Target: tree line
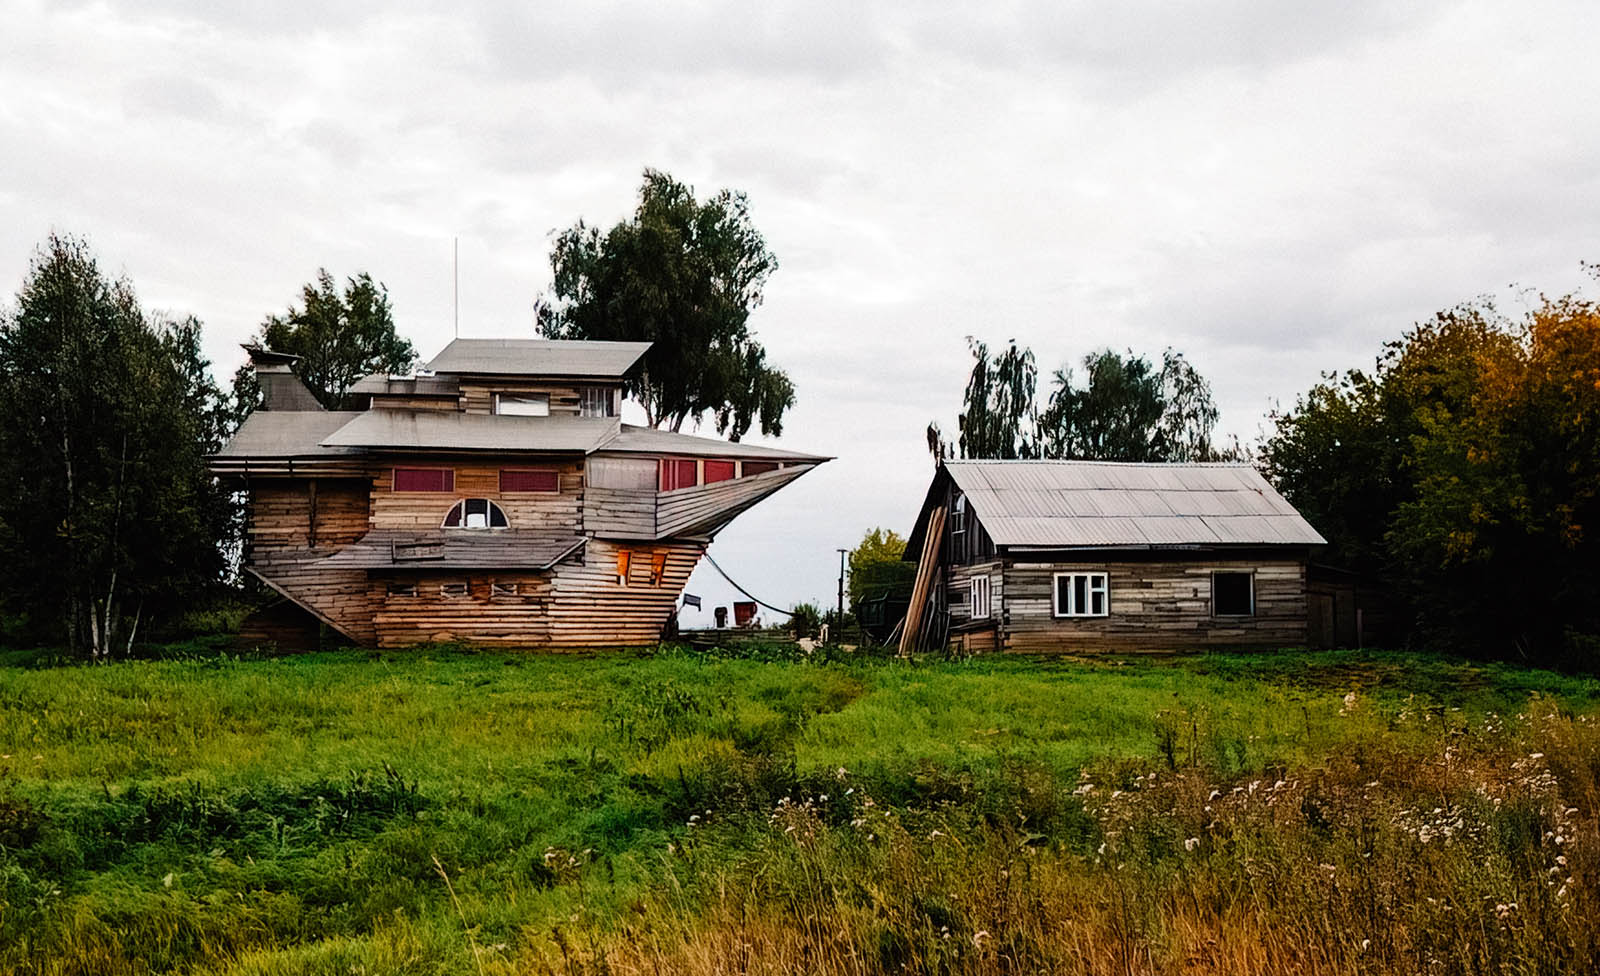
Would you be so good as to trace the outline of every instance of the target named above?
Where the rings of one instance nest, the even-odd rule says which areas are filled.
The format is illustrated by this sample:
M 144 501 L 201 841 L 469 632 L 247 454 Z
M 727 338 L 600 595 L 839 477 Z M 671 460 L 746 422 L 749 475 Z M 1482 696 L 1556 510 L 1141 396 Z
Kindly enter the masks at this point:
M 1237 446 L 1220 450 L 1212 441 L 1218 415 L 1209 384 L 1180 352 L 1164 350 L 1159 365 L 1129 350 L 1125 354 L 1106 348 L 1084 356 L 1082 380 L 1069 365 L 1053 371 L 1047 399 L 1040 399 L 1038 371 L 1033 351 L 1012 341 L 993 354 L 986 343 L 968 336 L 969 349 L 974 360 L 962 400 L 956 441 L 947 441 L 936 422 L 926 430 L 930 451 L 939 459 L 1068 459 L 1143 462 L 1211 461 L 1244 456 Z

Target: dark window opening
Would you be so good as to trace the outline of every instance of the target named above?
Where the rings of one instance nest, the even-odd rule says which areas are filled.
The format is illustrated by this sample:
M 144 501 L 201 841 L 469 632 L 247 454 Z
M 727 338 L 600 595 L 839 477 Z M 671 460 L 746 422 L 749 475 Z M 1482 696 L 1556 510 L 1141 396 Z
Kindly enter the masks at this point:
M 1248 572 L 1214 572 L 1213 577 L 1213 614 L 1217 616 L 1251 616 L 1255 612 L 1253 596 L 1253 574 Z
M 720 481 L 731 480 L 735 477 L 735 461 L 722 461 L 706 460 L 704 464 L 704 480 L 707 485 Z

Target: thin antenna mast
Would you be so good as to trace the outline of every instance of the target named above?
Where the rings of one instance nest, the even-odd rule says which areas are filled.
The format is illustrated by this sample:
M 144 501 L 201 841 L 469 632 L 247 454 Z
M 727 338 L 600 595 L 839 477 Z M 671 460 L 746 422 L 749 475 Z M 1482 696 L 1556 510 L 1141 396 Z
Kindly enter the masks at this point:
M 454 237 L 453 242 L 453 304 L 454 334 L 455 338 L 459 338 L 459 237 Z

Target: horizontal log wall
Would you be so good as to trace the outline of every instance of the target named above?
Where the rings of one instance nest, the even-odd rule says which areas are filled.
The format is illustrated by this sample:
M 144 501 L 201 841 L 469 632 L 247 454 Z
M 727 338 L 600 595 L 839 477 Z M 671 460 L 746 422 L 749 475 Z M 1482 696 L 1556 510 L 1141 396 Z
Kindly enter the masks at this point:
M 657 534 L 656 512 L 657 494 L 654 489 L 642 490 L 591 487 L 587 487 L 584 499 L 583 528 L 586 532 L 614 538 L 653 539 Z
M 997 633 L 1003 605 L 1004 575 L 1002 563 L 996 560 L 972 565 L 948 567 L 946 571 L 945 590 L 951 630 L 950 643 L 954 648 L 965 653 L 982 653 L 997 650 Z M 981 575 L 990 578 L 990 616 L 983 621 L 974 621 L 971 615 L 971 579 Z M 994 626 L 985 626 L 985 621 L 991 622 Z
M 583 558 L 562 563 L 554 569 L 554 589 L 549 610 L 551 647 L 634 646 L 653 644 L 676 609 L 679 597 L 705 549 L 704 544 L 681 542 L 629 546 L 597 539 L 590 541 Z M 631 554 L 627 585 L 617 582 L 617 552 L 626 548 Z M 659 553 L 666 555 L 663 579 L 654 586 L 649 582 L 653 555 Z
M 658 641 L 705 546 L 693 544 L 662 544 L 622 546 L 596 540 L 589 544 L 584 555 L 561 562 L 545 576 L 522 573 L 404 572 L 374 575 L 367 595 L 376 609 L 374 622 L 379 646 L 398 647 L 427 642 L 459 641 L 465 643 L 551 649 L 649 645 Z M 618 581 L 616 553 L 624 548 L 631 553 L 627 583 Z M 492 596 L 492 582 L 519 582 L 518 596 Z M 470 587 L 467 597 L 444 597 L 439 585 L 465 582 Z M 416 583 L 417 596 L 389 594 L 390 582 Z M 665 556 L 662 579 L 653 585 L 650 578 L 656 554 Z
M 550 577 L 515 571 L 496 573 L 442 572 L 374 575 L 369 587 L 369 597 L 375 609 L 374 622 L 379 647 L 398 647 L 431 642 L 453 642 L 522 647 L 540 647 L 549 643 L 548 608 L 552 585 Z M 444 597 L 439 588 L 445 583 L 467 583 L 467 597 Z M 389 584 L 402 581 L 416 584 L 417 596 L 390 595 Z M 497 596 L 492 593 L 494 583 L 517 583 L 518 594 Z
M 1304 562 L 1293 560 L 1213 560 L 1185 561 L 1093 561 L 1049 563 L 1007 563 L 1004 572 L 1004 588 L 995 595 L 997 614 L 1003 608 L 1002 643 L 1004 650 L 1026 652 L 1167 651 L 1223 646 L 1303 647 L 1307 633 L 1307 603 Z M 1052 599 L 1053 576 L 1059 572 L 1107 572 L 1109 589 L 1109 615 L 1097 618 L 1054 618 Z M 1218 570 L 1254 572 L 1255 615 L 1247 617 L 1214 617 L 1211 604 L 1211 573 Z
M 455 492 L 394 492 L 393 487 L 393 465 L 374 469 L 370 526 L 375 529 L 438 530 L 453 504 L 462 498 L 488 498 L 496 501 L 505 511 L 512 528 L 579 532 L 584 488 L 581 461 L 546 464 L 507 461 L 502 463 L 478 464 L 415 462 L 418 467 L 449 467 L 455 471 Z M 502 468 L 540 468 L 555 467 L 560 473 L 560 491 L 553 493 L 500 493 L 499 473 Z
M 355 479 L 316 479 L 313 501 L 313 482 L 306 478 L 253 481 L 247 502 L 246 565 L 272 587 L 355 641 L 369 643 L 375 638 L 363 570 L 331 570 L 316 568 L 319 561 L 367 534 L 369 482 Z M 315 546 L 311 545 L 315 513 Z

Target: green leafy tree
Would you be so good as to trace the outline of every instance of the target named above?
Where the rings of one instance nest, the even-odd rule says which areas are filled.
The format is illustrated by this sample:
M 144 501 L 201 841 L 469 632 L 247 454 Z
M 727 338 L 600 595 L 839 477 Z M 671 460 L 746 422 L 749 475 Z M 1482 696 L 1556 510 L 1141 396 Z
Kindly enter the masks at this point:
M 1083 362 L 1087 383 L 1077 387 L 1071 368 L 1056 370 L 1049 404 L 1039 420 L 1044 457 L 1141 462 L 1210 461 L 1223 457 L 1213 446 L 1212 435 L 1219 414 L 1212 401 L 1209 384 L 1180 353 L 1168 348 L 1158 369 L 1146 358 L 1129 352 L 1125 356 L 1108 349 L 1088 355 Z
M 128 650 L 145 622 L 181 608 L 195 588 L 217 579 L 223 567 L 217 539 L 225 534 L 228 506 L 205 467 L 205 454 L 217 445 L 221 401 L 198 350 L 198 322 L 152 323 L 143 315 L 128 281 L 106 279 L 82 241 L 52 235 L 36 256 L 13 310 L 0 319 L 0 552 L 5 602 L 27 613 L 47 636 L 97 659 Z
M 269 316 L 260 329 L 256 340 L 270 349 L 300 357 L 293 370 L 324 407 L 338 410 L 345 405 L 349 388 L 362 377 L 376 372 L 407 373 L 418 359 L 412 343 L 397 334 L 386 287 L 364 272 L 347 279 L 342 290 L 327 269 L 319 269 L 316 281 L 303 286 L 300 307 L 290 306 L 285 314 Z M 236 373 L 233 380 L 234 402 L 231 419 L 234 426 L 259 405 L 261 393 L 253 371 L 247 364 Z
M 875 528 L 865 534 L 862 540 L 848 555 L 847 593 L 852 611 L 859 617 L 861 604 L 864 599 L 885 596 L 909 596 L 916 572 L 916 565 L 903 560 L 907 541 L 893 530 Z
M 1274 416 L 1274 430 L 1259 452 L 1264 471 L 1330 540 L 1335 556 L 1390 582 L 1409 612 L 1417 641 L 1451 651 L 1521 656 L 1590 669 L 1600 664 L 1600 542 L 1589 528 L 1600 523 L 1600 306 L 1576 296 L 1542 300 L 1522 321 L 1510 320 L 1484 301 L 1444 311 L 1387 345 L 1374 373 L 1327 377 L 1288 412 Z
M 654 344 L 625 380 L 627 390 L 644 407 L 649 425 L 676 430 L 711 413 L 718 432 L 737 442 L 756 424 L 763 434 L 781 434 L 783 416 L 795 401 L 795 388 L 786 374 L 771 364 L 747 324 L 752 310 L 762 303 L 764 285 L 778 263 L 750 219 L 745 194 L 724 190 L 701 203 L 691 188 L 664 173 L 646 169 L 635 215 L 604 232 L 581 221 L 557 236 L 550 260 L 554 274 L 553 297 L 538 304 L 539 331 L 549 338 L 649 342 Z
M 991 354 L 986 344 L 968 337 L 975 362 L 964 393 L 958 443 L 946 444 L 936 423 L 928 427 L 929 448 L 940 460 L 953 453 L 968 459 L 1077 459 L 1130 461 L 1208 461 L 1241 457 L 1242 451 L 1218 451 L 1211 438 L 1218 416 L 1208 383 L 1179 352 L 1167 350 L 1158 369 L 1145 357 L 1105 350 L 1086 356 L 1083 362 L 1087 383 L 1078 387 L 1070 367 L 1054 371 L 1054 389 L 1043 413 L 1036 408 L 1038 377 L 1033 352 L 1012 342 L 1002 352 Z
M 992 354 L 986 344 L 970 336 L 966 338 L 974 363 L 963 397 L 963 406 L 958 418 L 959 435 L 955 446 L 946 443 L 937 424 L 930 424 L 927 432 L 930 450 L 941 460 L 952 452 L 969 459 L 1017 459 L 1039 457 L 1035 403 L 1037 372 L 1033 352 L 1011 340 L 1003 351 Z

